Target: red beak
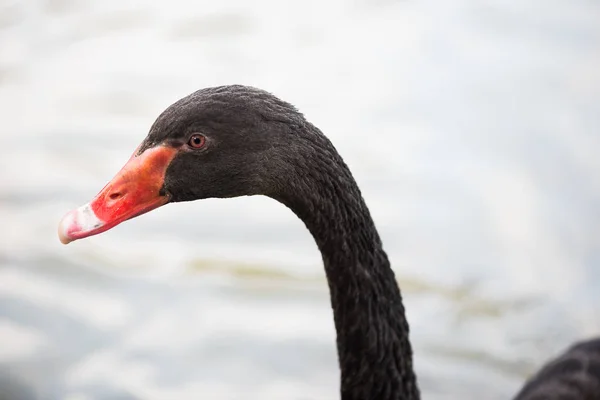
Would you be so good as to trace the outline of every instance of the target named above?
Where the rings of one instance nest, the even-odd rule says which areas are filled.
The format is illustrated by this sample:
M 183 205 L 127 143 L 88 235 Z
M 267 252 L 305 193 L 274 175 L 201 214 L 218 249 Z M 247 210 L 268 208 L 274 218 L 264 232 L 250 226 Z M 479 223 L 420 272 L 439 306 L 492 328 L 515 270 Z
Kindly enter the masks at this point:
M 164 146 L 158 146 L 146 150 L 141 155 L 133 155 L 125 165 L 91 202 L 67 213 L 60 222 L 58 231 L 59 239 L 64 245 L 75 240 L 95 235 L 110 229 L 122 222 L 157 208 L 165 204 L 169 201 L 168 195 L 161 195 L 160 191 L 164 183 L 166 170 L 177 152 L 176 148 Z

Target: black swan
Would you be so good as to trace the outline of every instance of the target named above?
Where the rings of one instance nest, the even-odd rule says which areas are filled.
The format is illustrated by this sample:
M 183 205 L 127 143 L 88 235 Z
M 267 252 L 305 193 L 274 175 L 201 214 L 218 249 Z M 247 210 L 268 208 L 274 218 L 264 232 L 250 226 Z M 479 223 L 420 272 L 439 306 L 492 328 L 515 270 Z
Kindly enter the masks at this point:
M 400 291 L 376 228 L 352 174 L 330 141 L 291 105 L 262 90 L 244 86 L 234 85 L 202 89 L 178 101 L 166 109 L 153 124 L 148 135 L 122 169 L 91 202 L 65 215 L 59 226 L 60 241 L 66 243 L 103 232 L 125 221 L 168 203 L 201 199 L 259 195 L 269 196 L 290 208 L 304 223 L 313 236 L 321 253 L 329 286 L 337 338 L 337 347 L 341 378 L 340 393 L 343 400 L 392 399 L 418 399 L 420 395 L 415 374 L 408 325 Z M 518 399 L 600 399 L 600 340 L 579 344 L 540 371 L 520 392 Z

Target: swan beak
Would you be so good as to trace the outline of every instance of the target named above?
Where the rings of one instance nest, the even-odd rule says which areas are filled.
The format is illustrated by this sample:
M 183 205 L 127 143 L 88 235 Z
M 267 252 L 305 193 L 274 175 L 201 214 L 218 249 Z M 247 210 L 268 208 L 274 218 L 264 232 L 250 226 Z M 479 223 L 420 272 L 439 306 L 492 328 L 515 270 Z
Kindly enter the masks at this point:
M 61 242 L 67 244 L 75 240 L 95 235 L 108 230 L 127 220 L 150 211 L 168 203 L 169 195 L 160 192 L 164 182 L 167 168 L 177 153 L 177 148 L 161 145 L 145 150 L 142 154 L 137 154 L 137 150 L 125 165 L 91 202 L 69 212 L 63 217 L 59 224 L 58 235 Z

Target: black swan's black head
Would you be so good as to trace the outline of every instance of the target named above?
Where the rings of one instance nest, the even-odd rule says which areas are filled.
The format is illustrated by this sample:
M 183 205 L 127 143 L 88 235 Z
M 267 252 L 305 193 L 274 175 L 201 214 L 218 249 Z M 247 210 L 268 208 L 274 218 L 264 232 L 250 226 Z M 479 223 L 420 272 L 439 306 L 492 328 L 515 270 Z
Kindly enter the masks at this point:
M 298 174 L 297 164 L 309 162 L 317 141 L 318 146 L 328 148 L 330 144 L 319 131 L 306 121 L 302 115 L 291 105 L 262 90 L 244 86 L 235 85 L 203 89 L 181 99 L 166 109 L 153 124 L 148 135 L 122 169 L 91 202 L 67 214 L 61 222 L 59 229 L 60 240 L 65 243 L 105 231 L 122 222 L 170 202 L 186 201 L 215 197 L 222 198 L 261 194 L 276 197 L 283 187 L 289 188 Z

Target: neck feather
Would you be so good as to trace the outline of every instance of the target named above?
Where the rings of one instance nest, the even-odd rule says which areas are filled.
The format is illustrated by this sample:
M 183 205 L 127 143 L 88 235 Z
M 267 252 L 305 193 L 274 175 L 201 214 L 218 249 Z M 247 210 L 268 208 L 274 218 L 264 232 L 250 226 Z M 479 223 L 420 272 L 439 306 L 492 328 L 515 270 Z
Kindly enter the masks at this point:
M 343 400 L 374 399 L 419 399 L 419 392 L 413 368 L 411 345 L 409 339 L 409 328 L 399 288 L 371 216 L 358 187 L 349 170 L 330 142 L 319 133 L 309 141 L 305 149 L 296 154 L 291 179 L 279 186 L 287 189 L 273 197 L 288 206 L 303 221 L 313 236 L 322 254 L 329 287 L 337 335 L 337 345 L 341 376 L 341 394 Z M 315 147 L 315 140 L 319 141 L 319 146 Z

